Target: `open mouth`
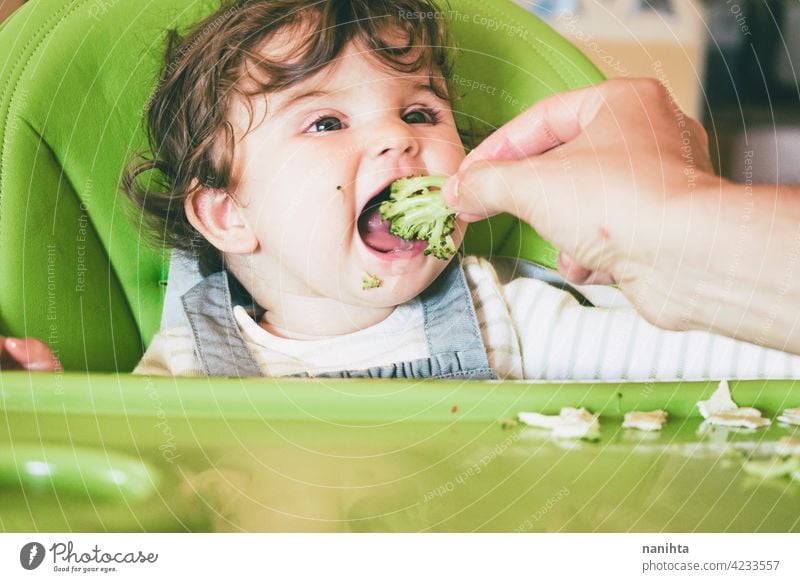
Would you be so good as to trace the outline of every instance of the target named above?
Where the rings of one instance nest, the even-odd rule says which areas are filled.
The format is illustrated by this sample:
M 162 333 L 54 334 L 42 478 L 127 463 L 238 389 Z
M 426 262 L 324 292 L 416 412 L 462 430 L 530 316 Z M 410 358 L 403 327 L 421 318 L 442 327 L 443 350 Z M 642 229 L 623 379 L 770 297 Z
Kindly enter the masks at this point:
M 368 248 L 379 253 L 394 254 L 406 254 L 411 251 L 422 250 L 428 245 L 425 241 L 414 240 L 408 241 L 390 233 L 390 221 L 383 220 L 378 209 L 382 202 L 389 200 L 391 184 L 389 184 L 367 203 L 358 218 L 358 228 L 361 238 Z

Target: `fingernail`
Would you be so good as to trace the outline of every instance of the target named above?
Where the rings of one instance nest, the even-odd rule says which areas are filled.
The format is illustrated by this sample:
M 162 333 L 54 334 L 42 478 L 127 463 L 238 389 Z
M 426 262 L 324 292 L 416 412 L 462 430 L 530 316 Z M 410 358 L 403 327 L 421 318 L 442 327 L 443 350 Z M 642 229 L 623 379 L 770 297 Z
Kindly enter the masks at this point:
M 17 340 L 10 338 L 7 341 L 7 343 L 8 347 L 13 349 L 17 347 L 19 345 L 18 344 Z
M 452 176 L 445 182 L 443 190 L 443 196 L 445 200 L 454 203 L 458 201 L 459 195 L 458 189 L 459 187 L 459 178 L 458 173 Z

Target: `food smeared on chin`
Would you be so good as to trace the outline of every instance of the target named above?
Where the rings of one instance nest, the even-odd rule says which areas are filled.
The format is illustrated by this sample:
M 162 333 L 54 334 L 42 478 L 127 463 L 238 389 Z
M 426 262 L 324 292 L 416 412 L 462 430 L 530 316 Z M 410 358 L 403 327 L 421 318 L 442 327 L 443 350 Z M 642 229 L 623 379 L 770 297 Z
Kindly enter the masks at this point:
M 367 290 L 376 288 L 381 287 L 382 281 L 376 277 L 368 273 L 363 276 L 362 281 L 362 290 Z

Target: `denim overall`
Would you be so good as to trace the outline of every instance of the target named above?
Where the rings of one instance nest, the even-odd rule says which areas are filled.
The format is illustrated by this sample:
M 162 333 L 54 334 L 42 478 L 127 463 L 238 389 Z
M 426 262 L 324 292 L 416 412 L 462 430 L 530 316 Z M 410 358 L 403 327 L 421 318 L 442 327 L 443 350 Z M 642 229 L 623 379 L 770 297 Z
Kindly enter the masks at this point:
M 496 375 L 490 367 L 464 273 L 459 260 L 454 260 L 438 278 L 420 295 L 424 316 L 424 329 L 430 357 L 364 369 L 319 373 L 312 376 L 328 378 L 451 378 L 496 379 Z M 265 311 L 257 306 L 238 282 L 224 271 L 210 275 L 181 297 L 182 304 L 194 337 L 196 353 L 206 376 L 262 376 L 261 370 L 241 335 L 233 314 L 233 305 L 243 305 L 257 321 Z M 308 373 L 292 375 L 296 377 L 310 377 Z

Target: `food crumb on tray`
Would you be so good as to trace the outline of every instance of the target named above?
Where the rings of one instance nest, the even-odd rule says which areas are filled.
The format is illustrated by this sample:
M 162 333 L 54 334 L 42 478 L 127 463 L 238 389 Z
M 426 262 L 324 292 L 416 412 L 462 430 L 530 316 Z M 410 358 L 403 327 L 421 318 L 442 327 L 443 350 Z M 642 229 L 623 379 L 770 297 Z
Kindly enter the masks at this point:
M 630 428 L 645 431 L 657 431 L 662 429 L 666 421 L 668 415 L 666 411 L 662 410 L 654 410 L 645 412 L 634 411 L 625 413 L 624 417 L 623 428 Z
M 749 407 L 739 408 L 732 399 L 729 386 L 727 380 L 722 380 L 717 389 L 708 400 L 698 402 L 698 407 L 707 424 L 717 426 L 738 427 L 754 429 L 769 426 L 771 421 L 763 417 L 760 410 Z
M 787 424 L 800 426 L 800 407 L 785 409 L 782 415 L 778 416 L 777 421 Z
M 515 418 L 508 417 L 510 418 L 505 418 L 501 420 L 500 424 L 502 429 L 507 430 L 515 428 L 519 425 L 519 421 Z
M 534 412 L 519 412 L 518 417 L 523 424 L 535 427 L 551 429 L 552 438 L 569 439 L 578 439 L 595 440 L 599 438 L 600 426 L 598 416 L 590 413 L 584 408 L 577 409 L 570 407 L 563 407 L 558 415 L 546 415 Z

